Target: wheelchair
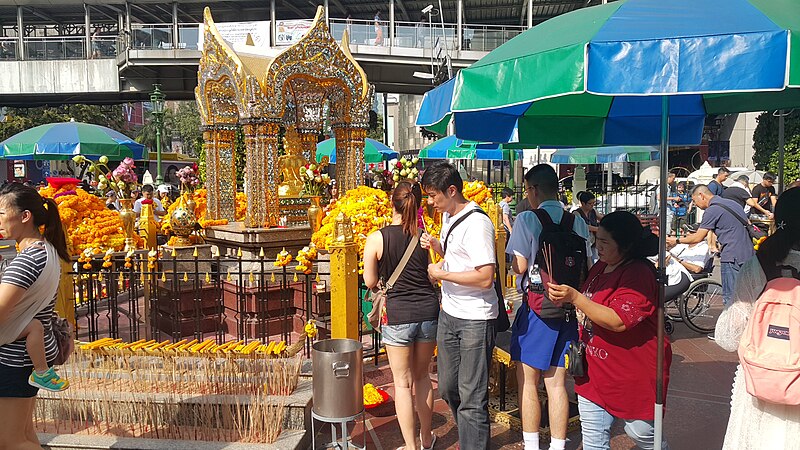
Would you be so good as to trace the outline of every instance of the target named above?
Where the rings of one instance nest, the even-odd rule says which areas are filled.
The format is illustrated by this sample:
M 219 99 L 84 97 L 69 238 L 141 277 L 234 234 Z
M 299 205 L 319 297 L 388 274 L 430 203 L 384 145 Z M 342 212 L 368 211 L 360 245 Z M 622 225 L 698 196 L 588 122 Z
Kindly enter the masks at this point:
M 683 322 L 692 330 L 701 334 L 708 334 L 713 332 L 718 318 L 723 309 L 722 292 L 722 285 L 717 281 L 710 278 L 714 268 L 714 259 L 710 258 L 702 272 L 697 274 L 691 274 L 689 286 L 686 290 L 675 297 L 665 299 L 665 330 L 668 334 L 672 334 L 675 322 Z

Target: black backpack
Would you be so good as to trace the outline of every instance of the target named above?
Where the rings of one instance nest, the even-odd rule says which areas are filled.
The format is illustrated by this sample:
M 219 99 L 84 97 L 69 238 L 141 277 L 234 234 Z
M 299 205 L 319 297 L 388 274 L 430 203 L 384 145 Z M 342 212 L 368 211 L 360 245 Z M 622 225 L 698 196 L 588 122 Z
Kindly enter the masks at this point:
M 541 285 L 528 284 L 527 299 L 529 307 L 543 319 L 552 319 L 561 318 L 567 320 L 574 315 L 574 308 L 570 303 L 560 307 L 555 305 L 547 296 L 546 283 L 552 279 L 559 284 L 565 284 L 579 290 L 588 273 L 588 258 L 586 252 L 586 240 L 573 231 L 575 216 L 564 212 L 560 224 L 554 224 L 549 214 L 543 209 L 532 210 L 541 222 L 542 230 L 539 236 L 539 249 L 535 257 L 534 263 L 538 265 L 542 281 Z M 545 248 L 549 249 L 552 268 L 552 274 L 548 273 L 548 266 L 545 256 Z

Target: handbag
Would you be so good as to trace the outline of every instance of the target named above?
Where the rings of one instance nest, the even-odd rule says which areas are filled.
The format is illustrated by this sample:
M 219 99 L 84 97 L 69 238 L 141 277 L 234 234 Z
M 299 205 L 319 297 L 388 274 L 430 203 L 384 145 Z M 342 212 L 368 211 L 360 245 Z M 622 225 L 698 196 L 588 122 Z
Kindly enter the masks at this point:
M 744 219 L 727 206 L 720 204 L 716 204 L 724 209 L 734 216 L 738 221 L 742 223 L 748 233 L 749 237 L 754 241 L 756 241 L 768 235 L 762 229 L 748 221 Z
M 59 317 L 56 313 L 53 313 L 53 317 L 51 321 L 51 327 L 57 343 L 58 353 L 54 362 L 54 365 L 61 365 L 65 364 L 73 352 L 75 345 L 73 330 L 72 326 L 67 319 Z
M 574 341 L 570 341 L 568 349 L 565 355 L 565 365 L 567 373 L 574 377 L 585 377 L 586 375 L 587 364 L 586 357 L 586 344 L 580 340 Z
M 369 300 L 372 304 L 372 309 L 367 315 L 367 320 L 374 330 L 378 330 L 382 322 L 382 318 L 386 316 L 386 309 L 385 305 L 387 294 L 397 280 L 407 264 L 419 241 L 420 233 L 418 232 L 409 243 L 403 256 L 400 262 L 393 272 L 388 281 L 379 280 L 378 285 L 369 292 Z
M 567 373 L 574 377 L 585 377 L 587 373 L 586 343 L 580 337 L 576 340 L 570 340 L 567 351 L 565 355 L 565 366 Z M 584 317 L 582 326 L 585 332 L 589 334 L 589 340 L 592 336 L 592 329 L 587 324 L 588 318 Z

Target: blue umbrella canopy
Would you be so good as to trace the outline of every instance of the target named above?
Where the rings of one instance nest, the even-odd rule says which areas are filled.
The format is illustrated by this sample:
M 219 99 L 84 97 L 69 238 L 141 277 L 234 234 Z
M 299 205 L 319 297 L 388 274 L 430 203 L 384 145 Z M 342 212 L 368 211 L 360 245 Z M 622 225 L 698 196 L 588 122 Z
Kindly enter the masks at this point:
M 46 124 L 23 131 L 7 139 L 0 144 L 0 150 L 4 159 L 39 160 L 66 160 L 79 155 L 95 160 L 101 156 L 106 156 L 112 160 L 121 160 L 127 157 L 141 159 L 144 152 L 145 146 L 118 132 L 109 128 L 99 125 L 71 121 L 66 122 Z

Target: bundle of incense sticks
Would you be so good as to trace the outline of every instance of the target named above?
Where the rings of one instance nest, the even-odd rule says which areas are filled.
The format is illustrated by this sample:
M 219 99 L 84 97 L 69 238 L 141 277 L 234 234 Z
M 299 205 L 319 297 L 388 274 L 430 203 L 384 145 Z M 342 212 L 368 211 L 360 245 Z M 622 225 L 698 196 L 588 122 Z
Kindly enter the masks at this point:
M 437 256 L 432 247 L 433 246 L 429 246 L 428 250 L 430 259 L 430 262 L 433 263 L 437 262 L 436 256 Z M 424 233 L 431 235 L 432 238 L 434 238 L 432 234 L 428 231 L 427 226 L 427 225 L 424 219 L 422 221 Z
M 550 279 L 549 282 L 554 284 L 558 284 L 553 277 L 552 262 L 552 258 L 553 252 L 550 244 L 544 244 L 542 249 L 542 253 L 544 257 L 545 269 Z

